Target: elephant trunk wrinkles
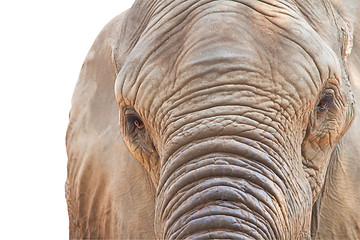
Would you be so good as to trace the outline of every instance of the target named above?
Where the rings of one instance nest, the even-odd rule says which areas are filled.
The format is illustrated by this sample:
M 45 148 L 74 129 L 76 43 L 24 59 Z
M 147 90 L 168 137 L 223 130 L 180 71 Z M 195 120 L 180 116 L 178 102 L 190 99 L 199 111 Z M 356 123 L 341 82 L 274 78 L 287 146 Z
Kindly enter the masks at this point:
M 243 238 L 266 239 L 283 239 L 291 237 L 288 227 L 288 212 L 285 202 L 285 193 L 284 176 L 270 155 L 265 152 L 245 144 L 232 138 L 220 137 L 187 146 L 176 152 L 167 160 L 160 179 L 156 215 L 157 234 L 159 238 L 171 239 L 196 238 Z

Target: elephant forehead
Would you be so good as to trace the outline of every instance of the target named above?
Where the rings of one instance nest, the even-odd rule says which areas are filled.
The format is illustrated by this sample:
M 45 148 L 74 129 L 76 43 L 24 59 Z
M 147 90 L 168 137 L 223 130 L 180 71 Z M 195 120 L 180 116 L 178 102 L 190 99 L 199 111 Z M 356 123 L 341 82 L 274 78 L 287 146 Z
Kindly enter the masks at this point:
M 246 84 L 262 88 L 266 86 L 269 91 L 286 93 L 301 89 L 304 96 L 297 96 L 300 100 L 315 94 L 322 84 L 336 67 L 336 61 L 333 53 L 311 27 L 293 11 L 282 6 L 271 6 L 261 1 L 207 1 L 207 3 L 190 10 L 180 10 L 175 14 L 170 11 L 161 18 L 155 18 L 155 23 L 150 25 L 133 49 L 118 76 L 116 87 L 116 93 L 119 102 L 124 101 L 136 107 L 140 112 L 144 109 L 144 115 L 152 109 L 156 110 L 171 97 L 181 92 L 191 91 L 201 85 L 205 86 L 211 82 L 220 85 L 228 81 L 242 85 Z M 167 18 L 168 14 L 177 16 Z

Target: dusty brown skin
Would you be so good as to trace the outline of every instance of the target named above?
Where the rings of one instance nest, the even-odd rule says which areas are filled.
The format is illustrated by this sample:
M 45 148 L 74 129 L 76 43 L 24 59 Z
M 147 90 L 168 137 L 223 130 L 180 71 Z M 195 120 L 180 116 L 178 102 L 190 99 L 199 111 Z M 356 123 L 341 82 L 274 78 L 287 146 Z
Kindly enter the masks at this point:
M 360 91 L 360 1 L 209 1 L 168 1 L 144 0 L 135 2 L 132 8 L 112 20 L 99 35 L 85 60 L 78 83 L 75 89 L 66 140 L 69 160 L 66 190 L 70 221 L 70 238 L 131 238 L 135 239 L 172 238 L 309 239 L 360 239 L 360 139 L 359 100 Z

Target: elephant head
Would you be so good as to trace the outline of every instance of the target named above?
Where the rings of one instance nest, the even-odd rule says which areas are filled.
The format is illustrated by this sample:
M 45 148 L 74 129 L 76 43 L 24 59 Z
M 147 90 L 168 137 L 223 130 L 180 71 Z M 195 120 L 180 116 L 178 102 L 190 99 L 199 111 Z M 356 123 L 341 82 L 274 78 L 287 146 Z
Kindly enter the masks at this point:
M 250 1 L 246 0 L 226 1 L 199 0 L 195 1 L 151 0 L 135 2 L 134 6 L 122 16 L 122 24 L 112 48 L 113 65 L 116 69 L 115 96 L 119 107 L 121 135 L 128 149 L 143 167 L 150 178 L 155 191 L 155 213 L 154 222 L 156 236 L 161 239 L 233 238 L 276 239 L 310 239 L 312 208 L 322 188 L 331 157 L 354 118 L 354 100 L 349 81 L 347 58 L 351 51 L 352 39 L 350 28 L 328 1 Z
M 145 3 L 147 19 L 140 23 L 125 60 L 121 59 L 121 70 L 117 76 L 115 90 L 119 107 L 123 138 L 128 148 L 148 172 L 156 189 L 155 227 L 158 238 L 236 238 L 240 237 L 285 239 L 306 238 L 310 236 L 310 223 L 312 207 L 322 187 L 331 155 L 353 119 L 353 100 L 347 72 L 346 58 L 351 46 L 350 35 L 347 26 L 326 1 L 238 1 L 157 1 Z

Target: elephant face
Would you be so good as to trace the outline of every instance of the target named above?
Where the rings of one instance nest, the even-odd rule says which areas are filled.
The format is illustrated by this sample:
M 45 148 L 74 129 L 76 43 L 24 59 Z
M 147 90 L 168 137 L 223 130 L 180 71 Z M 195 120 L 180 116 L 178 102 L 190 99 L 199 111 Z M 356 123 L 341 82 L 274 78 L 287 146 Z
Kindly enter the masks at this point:
M 154 1 L 144 15 L 145 20 L 140 22 L 127 47 L 127 52 L 116 80 L 115 92 L 119 107 L 123 138 L 128 148 L 148 172 L 156 189 L 155 229 L 158 238 L 236 238 L 243 237 L 284 239 L 309 238 L 310 230 L 311 209 L 323 184 L 330 157 L 338 142 L 349 126 L 353 117 L 353 101 L 346 70 L 346 53 L 349 48 L 346 25 L 333 12 L 330 6 L 319 2 L 315 7 L 304 2 L 296 4 L 284 1 L 201 1 L 171 1 L 167 4 Z

